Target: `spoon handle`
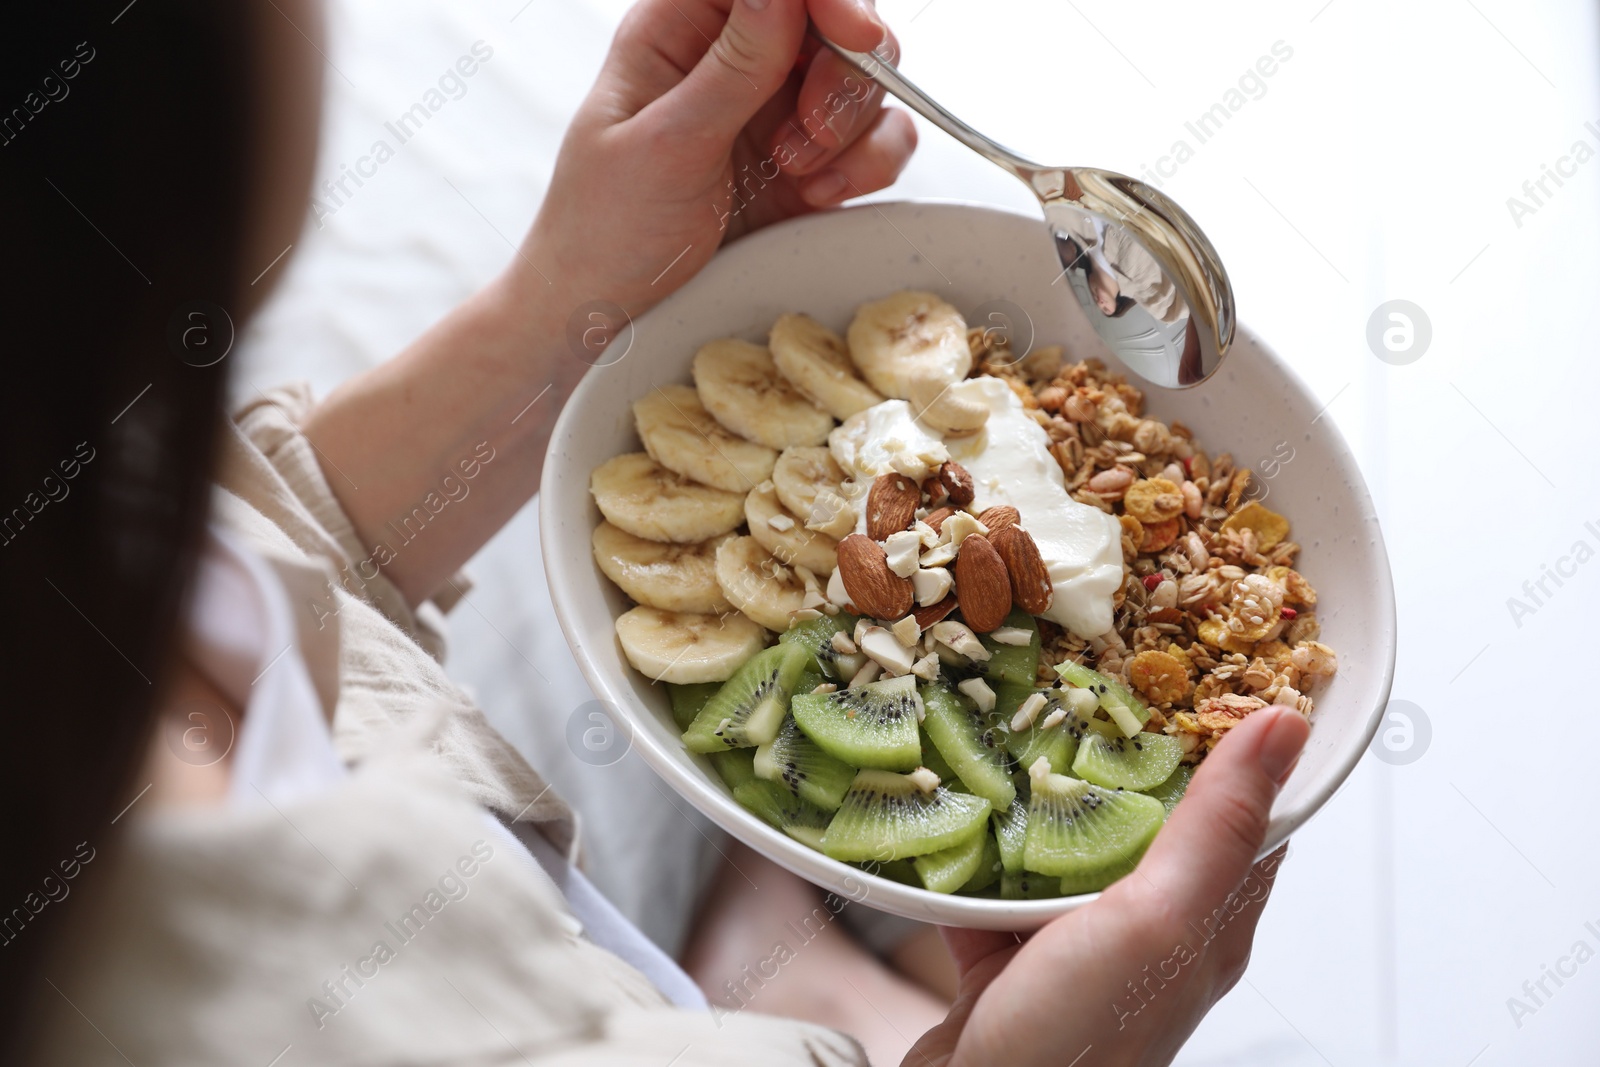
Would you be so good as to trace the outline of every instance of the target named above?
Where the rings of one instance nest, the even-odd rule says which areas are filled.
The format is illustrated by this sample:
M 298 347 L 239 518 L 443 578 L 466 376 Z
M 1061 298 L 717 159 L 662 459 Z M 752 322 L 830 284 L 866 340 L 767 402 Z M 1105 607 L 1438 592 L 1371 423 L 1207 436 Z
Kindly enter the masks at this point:
M 1030 182 L 1031 174 L 1040 168 L 979 132 L 949 112 L 898 71 L 893 65 L 875 54 L 847 49 L 819 35 L 820 41 L 868 79 L 877 83 L 923 117 L 962 143 L 1025 182 Z

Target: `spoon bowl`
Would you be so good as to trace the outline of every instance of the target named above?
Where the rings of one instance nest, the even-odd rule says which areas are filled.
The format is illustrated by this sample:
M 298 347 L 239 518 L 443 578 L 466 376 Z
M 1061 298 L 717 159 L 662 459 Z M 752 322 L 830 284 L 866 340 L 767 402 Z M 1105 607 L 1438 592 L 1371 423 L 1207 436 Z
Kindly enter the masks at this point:
M 880 55 L 849 50 L 823 38 L 823 43 L 858 71 L 950 135 L 1025 183 L 1040 201 L 1063 270 L 1054 283 L 1069 290 L 1102 340 L 1130 372 L 1158 387 L 1185 388 L 1199 384 L 1216 372 L 1235 337 L 1236 314 L 1231 283 L 1214 247 L 1191 216 L 1171 198 L 1136 178 L 1097 168 L 1036 165 L 973 129 L 938 104 Z

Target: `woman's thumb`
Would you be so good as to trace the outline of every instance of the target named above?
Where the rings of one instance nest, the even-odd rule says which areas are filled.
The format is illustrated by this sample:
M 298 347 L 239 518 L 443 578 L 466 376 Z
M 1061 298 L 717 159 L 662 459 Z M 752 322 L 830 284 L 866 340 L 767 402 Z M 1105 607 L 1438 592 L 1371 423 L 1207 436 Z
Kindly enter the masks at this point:
M 1293 768 L 1310 730 L 1304 717 L 1292 708 L 1276 706 L 1255 711 L 1231 731 L 1205 759 L 1179 804 L 1142 861 L 1139 871 L 1157 890 L 1173 899 L 1207 910 L 1237 888 L 1254 863 L 1266 833 L 1271 807 L 1280 786 Z

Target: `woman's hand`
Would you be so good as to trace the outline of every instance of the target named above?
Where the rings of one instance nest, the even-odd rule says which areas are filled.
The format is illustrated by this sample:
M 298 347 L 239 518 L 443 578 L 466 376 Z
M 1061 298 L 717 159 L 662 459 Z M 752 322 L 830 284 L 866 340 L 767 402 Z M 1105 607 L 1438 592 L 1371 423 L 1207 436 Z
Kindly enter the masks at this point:
M 1282 856 L 1282 850 L 1251 867 L 1263 839 L 1273 798 L 1295 764 L 1309 730 L 1303 717 L 1292 709 L 1274 707 L 1256 712 L 1232 730 L 1202 764 L 1183 799 L 1135 872 L 1109 888 L 1097 902 L 1057 919 L 1020 944 L 1015 935 L 957 930 L 945 932 L 962 977 L 959 997 L 945 1023 L 928 1032 L 905 1059 L 905 1065 L 1042 1067 L 1168 1064 L 1213 1004 L 1239 980 L 1248 961 L 1255 927 Z
M 536 491 L 556 413 L 622 319 L 597 301 L 635 316 L 691 278 L 730 236 L 891 184 L 916 144 L 909 116 L 882 109 L 879 91 L 806 36 L 808 18 L 833 40 L 860 51 L 893 46 L 867 0 L 642 0 L 625 17 L 601 73 L 565 137 L 546 197 L 529 235 L 503 275 L 459 307 L 395 359 L 346 383 L 318 407 L 305 427 L 332 487 L 376 564 L 413 604 L 433 595 Z M 470 488 L 457 476 L 463 462 L 488 455 Z M 428 536 L 396 537 L 421 522 Z
M 768 224 L 883 188 L 894 181 L 915 147 L 916 135 L 908 114 L 882 108 L 881 91 L 807 36 L 808 18 L 833 41 L 861 51 L 895 46 L 867 0 L 640 0 L 620 26 L 601 73 L 566 135 L 546 199 L 522 251 L 522 259 L 545 277 L 524 278 L 531 288 L 548 287 L 577 305 L 593 300 L 613 301 L 634 316 L 692 277 L 725 241 Z

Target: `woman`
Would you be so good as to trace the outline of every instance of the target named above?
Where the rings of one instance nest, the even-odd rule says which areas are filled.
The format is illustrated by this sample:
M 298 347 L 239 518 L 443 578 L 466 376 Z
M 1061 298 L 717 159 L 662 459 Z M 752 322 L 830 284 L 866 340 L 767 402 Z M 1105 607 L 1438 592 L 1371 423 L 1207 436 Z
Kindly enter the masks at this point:
M 843 0 L 645 0 L 630 13 L 569 133 L 540 216 L 503 275 L 393 360 L 316 403 L 297 389 L 262 395 L 230 425 L 221 418 L 227 344 L 265 294 L 259 274 L 292 243 L 305 212 L 321 68 L 310 1 L 118 3 L 30 14 L 4 41 L 3 189 L 11 386 L 3 442 L 3 583 L 11 718 L 3 780 L 11 801 L 3 874 L 6 1063 L 864 1063 L 854 1040 L 818 1027 L 749 1013 L 708 1013 L 686 978 L 604 905 L 571 866 L 571 814 L 441 672 L 434 609 L 449 606 L 455 571 L 535 490 L 556 406 L 588 366 L 565 344 L 568 318 L 597 299 L 641 313 L 746 230 L 890 184 L 915 146 L 910 122 L 871 94 L 843 93 L 844 68 L 806 42 L 807 19 L 850 48 L 878 47 L 887 33 L 866 4 Z M 951 931 L 961 988 L 949 1015 L 916 1041 L 912 1063 L 1164 1063 L 1241 970 L 1276 862 L 1251 870 L 1272 798 L 1305 741 L 1301 717 L 1274 709 L 1251 716 L 1213 753 L 1136 875 L 1030 938 Z M 732 175 L 770 158 L 782 175 L 733 209 Z M 843 1025 L 881 1010 L 873 1003 L 835 1003 Z M 834 115 L 825 127 L 804 122 L 820 106 Z

